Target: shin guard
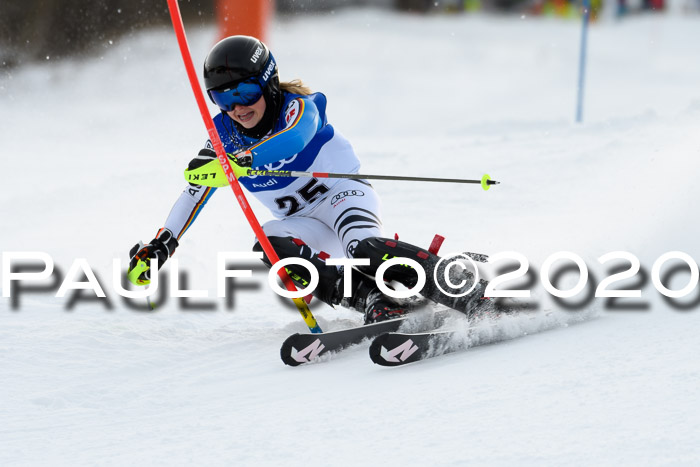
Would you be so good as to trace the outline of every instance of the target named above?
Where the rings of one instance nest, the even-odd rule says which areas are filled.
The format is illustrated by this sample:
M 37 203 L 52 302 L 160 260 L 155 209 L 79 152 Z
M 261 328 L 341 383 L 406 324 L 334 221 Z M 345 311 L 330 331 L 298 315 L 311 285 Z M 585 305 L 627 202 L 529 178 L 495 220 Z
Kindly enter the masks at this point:
M 367 275 L 374 276 L 378 268 L 382 263 L 395 257 L 413 259 L 424 269 L 426 276 L 426 282 L 420 294 L 428 299 L 451 308 L 468 313 L 480 305 L 479 301 L 483 296 L 487 282 L 481 280 L 474 286 L 474 273 L 460 268 L 452 268 L 449 272 L 449 284 L 445 278 L 445 270 L 449 264 L 448 260 L 440 262 L 440 257 L 426 250 L 401 241 L 385 238 L 373 237 L 362 240 L 355 249 L 354 257 L 370 259 L 370 265 L 357 267 L 360 271 Z M 412 267 L 405 265 L 395 265 L 385 271 L 384 278 L 386 282 L 395 281 L 409 288 L 413 287 L 417 284 L 418 276 Z M 460 284 L 457 288 L 450 284 Z

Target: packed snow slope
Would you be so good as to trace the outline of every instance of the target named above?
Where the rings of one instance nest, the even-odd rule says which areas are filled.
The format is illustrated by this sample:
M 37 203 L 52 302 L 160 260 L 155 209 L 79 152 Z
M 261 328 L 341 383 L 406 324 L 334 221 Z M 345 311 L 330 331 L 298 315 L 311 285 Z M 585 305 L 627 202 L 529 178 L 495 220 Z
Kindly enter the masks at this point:
M 583 124 L 574 124 L 580 26 L 578 22 L 524 17 L 398 15 L 362 9 L 325 16 L 276 19 L 269 39 L 284 79 L 299 77 L 328 96 L 330 121 L 352 141 L 366 173 L 478 178 L 485 172 L 503 183 L 486 192 L 474 186 L 388 182 L 373 183 L 382 198 L 385 233 L 426 247 L 436 232 L 447 238 L 442 251 L 517 252 L 528 258 L 531 281 L 514 280 L 502 288 L 531 288 L 537 310 L 476 330 L 472 349 L 398 369 L 384 369 L 371 364 L 365 343 L 320 364 L 286 368 L 277 356 L 284 337 L 306 329 L 295 309 L 268 289 L 265 271 L 255 263 L 252 278 L 239 280 L 227 299 L 216 299 L 216 253 L 249 250 L 253 235 L 229 189 L 220 190 L 182 241 L 176 256 L 190 289 L 209 291 L 209 298 L 191 299 L 187 306 L 172 298 L 149 313 L 141 299 L 127 305 L 112 287 L 112 258 L 124 259 L 134 242 L 151 240 L 184 186 L 182 171 L 206 139 L 171 29 L 152 31 L 110 44 L 101 54 L 59 64 L 47 63 L 4 72 L 0 80 L 0 147 L 3 169 L 0 241 L 3 252 L 43 251 L 53 258 L 57 271 L 35 291 L 28 282 L 0 303 L 0 465 L 699 465 L 700 289 L 678 300 L 665 300 L 653 286 L 653 264 L 664 252 L 679 251 L 699 259 L 697 201 L 700 197 L 700 17 L 673 13 L 634 17 L 619 23 L 604 20 L 591 26 Z M 568 250 L 584 259 L 590 271 L 587 288 L 575 297 L 556 301 L 543 287 L 539 272 L 549 255 Z M 610 288 L 641 289 L 641 297 L 611 301 L 590 296 L 602 279 L 629 266 L 622 259 L 601 265 L 599 256 L 624 250 L 638 257 L 642 271 Z M 77 258 L 85 258 L 108 296 L 98 300 L 90 290 L 55 298 L 57 287 Z M 360 315 L 315 303 L 312 309 L 326 331 L 360 323 Z M 662 266 L 666 287 L 679 291 L 691 280 L 688 265 L 673 259 Z M 215 30 L 188 31 L 197 69 L 215 39 Z M 579 274 L 566 270 L 555 284 L 564 290 L 575 286 Z M 270 216 L 250 198 L 261 222 Z

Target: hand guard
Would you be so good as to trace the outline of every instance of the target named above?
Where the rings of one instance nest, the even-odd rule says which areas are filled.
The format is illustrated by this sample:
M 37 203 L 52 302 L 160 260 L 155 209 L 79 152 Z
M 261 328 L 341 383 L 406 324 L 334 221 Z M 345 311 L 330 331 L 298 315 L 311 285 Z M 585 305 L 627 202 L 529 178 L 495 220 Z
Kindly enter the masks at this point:
M 193 186 L 201 186 L 222 187 L 228 185 L 228 181 L 225 177 L 217 156 L 214 150 L 207 148 L 203 148 L 199 153 L 188 165 L 185 175 L 186 180 Z M 227 154 L 230 163 L 235 176 L 238 178 L 248 175 L 248 168 L 252 166 L 252 155 L 250 151 L 243 151 L 236 154 Z
M 150 263 L 151 259 L 156 258 L 158 263 L 158 270 L 174 252 L 179 243 L 170 230 L 163 228 L 151 242 L 145 246 L 140 242 L 132 247 L 129 253 L 131 259 L 127 275 L 130 281 L 137 286 L 146 285 L 150 284 Z

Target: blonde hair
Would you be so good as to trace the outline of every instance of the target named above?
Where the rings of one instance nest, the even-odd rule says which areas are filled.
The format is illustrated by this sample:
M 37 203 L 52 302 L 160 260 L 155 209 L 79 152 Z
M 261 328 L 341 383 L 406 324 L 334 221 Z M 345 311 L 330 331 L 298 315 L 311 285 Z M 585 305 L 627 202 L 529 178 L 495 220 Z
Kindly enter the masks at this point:
M 288 82 L 280 82 L 280 88 L 282 91 L 300 95 L 310 95 L 313 91 L 299 79 L 295 79 Z

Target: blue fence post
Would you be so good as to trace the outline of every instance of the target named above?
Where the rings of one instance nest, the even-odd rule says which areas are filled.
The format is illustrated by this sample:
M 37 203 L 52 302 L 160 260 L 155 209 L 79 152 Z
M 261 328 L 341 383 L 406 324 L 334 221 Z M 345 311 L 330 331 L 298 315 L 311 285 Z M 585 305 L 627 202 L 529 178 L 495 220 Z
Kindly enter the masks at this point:
M 583 118 L 583 103 L 585 75 L 587 48 L 587 36 L 590 13 L 590 0 L 583 0 L 583 7 L 582 26 L 580 52 L 578 85 L 578 91 L 576 115 L 576 122 L 581 123 Z

